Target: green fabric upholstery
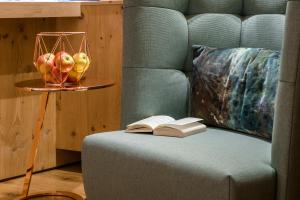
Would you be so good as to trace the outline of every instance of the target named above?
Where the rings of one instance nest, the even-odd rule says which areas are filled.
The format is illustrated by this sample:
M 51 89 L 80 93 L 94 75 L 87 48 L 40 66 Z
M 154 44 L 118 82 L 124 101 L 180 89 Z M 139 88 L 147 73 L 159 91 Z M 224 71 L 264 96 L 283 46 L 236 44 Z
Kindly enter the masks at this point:
M 238 47 L 240 42 L 241 28 L 241 19 L 236 16 L 228 14 L 201 14 L 193 17 L 188 20 L 189 38 L 189 47 L 187 59 L 185 67 L 186 71 L 191 71 L 192 67 L 192 62 L 193 56 L 192 49 L 192 45 L 199 44 L 208 46 L 213 47 L 225 48 Z
M 299 35 L 300 29 L 300 21 L 299 16 L 300 12 L 299 3 L 300 1 L 291 1 L 288 3 L 287 12 L 285 30 L 285 34 L 283 48 L 283 57 L 284 57 L 282 65 L 283 66 L 281 72 L 281 80 L 285 82 L 295 83 L 297 78 L 297 76 L 300 48 L 299 50 L 300 43 L 300 39 Z
M 212 13 L 224 13 L 240 15 L 249 16 L 249 15 L 266 14 L 284 14 L 286 6 L 286 0 L 225 0 L 221 1 L 211 0 L 190 0 L 189 7 L 187 13 L 189 14 Z
M 242 7 L 243 5 L 243 1 L 241 0 L 225 0 L 221 1 L 213 0 L 190 0 L 188 11 L 187 13 L 191 15 L 206 13 L 220 13 L 237 14 L 237 15 L 241 14 Z
M 243 19 L 234 15 L 226 14 L 201 14 L 193 17 L 188 20 L 189 38 L 189 50 L 186 61 L 185 70 L 187 71 L 191 71 L 192 65 L 192 53 L 191 46 L 197 44 L 221 48 L 245 47 L 260 48 L 266 48 L 274 50 L 280 50 L 282 43 L 284 22 L 285 18 L 284 15 L 278 14 L 270 14 L 256 15 L 249 17 Z
M 288 3 L 285 30 L 281 70 L 276 110 L 275 116 L 274 137 L 272 144 L 272 165 L 277 171 L 278 182 L 277 191 L 277 200 L 295 200 L 300 198 L 300 192 L 299 188 L 300 182 L 300 121 L 300 1 L 291 1 Z
M 164 114 L 179 117 L 187 114 L 188 80 L 179 70 L 189 73 L 191 60 L 189 47 L 195 43 L 218 47 L 261 47 L 276 50 L 281 49 L 282 37 L 284 31 L 283 54 L 279 87 L 275 112 L 275 119 L 271 155 L 269 143 L 227 131 L 211 130 L 206 133 L 179 140 L 145 135 L 131 135 L 120 132 L 116 133 L 90 136 L 84 141 L 83 156 L 83 171 L 85 187 L 89 200 L 107 199 L 135 200 L 142 199 L 159 199 L 244 200 L 274 200 L 275 196 L 277 200 L 299 200 L 300 160 L 300 69 L 300 1 L 289 1 L 285 19 L 286 0 L 124 0 L 124 67 L 122 103 L 122 123 L 125 124 L 153 114 Z M 276 169 L 276 179 L 273 177 Z
M 133 0 L 129 1 L 124 1 L 124 6 L 125 8 L 130 7 L 144 6 L 147 7 L 157 7 L 166 8 L 174 10 L 177 10 L 181 12 L 185 12 L 187 8 L 188 4 L 188 1 L 186 0 L 148 0 Z
M 188 36 L 187 23 L 185 17 L 180 12 L 168 9 L 147 7 L 133 7 L 125 10 L 125 22 L 124 26 L 125 30 L 124 41 L 125 48 L 124 55 L 124 67 L 158 68 L 168 68 L 181 69 L 185 60 L 188 44 Z
M 210 129 L 206 132 L 181 139 L 165 137 L 153 137 L 152 135 L 130 134 L 120 131 L 109 133 L 92 135 L 85 138 L 83 149 L 83 172 L 87 199 L 92 200 L 104 199 L 109 200 L 121 199 L 126 200 L 273 200 L 275 192 L 275 170 L 270 166 L 271 144 L 255 138 L 217 129 Z
M 244 0 L 243 13 L 243 15 L 248 15 L 267 14 L 284 14 L 286 10 L 286 6 L 287 0 Z
M 155 7 L 166 8 L 179 11 L 185 14 L 190 15 L 200 14 L 207 13 L 223 13 L 248 16 L 250 15 L 265 14 L 284 14 L 285 12 L 287 0 L 225 0 L 221 1 L 211 0 L 132 0 L 128 1 L 124 1 L 124 8 L 131 7 L 141 6 L 150 7 Z
M 246 47 L 262 48 L 266 48 L 274 50 L 280 50 L 282 45 L 282 41 L 284 29 L 283 30 L 285 18 L 284 15 L 269 14 L 267 15 L 255 15 L 251 17 L 246 18 L 242 23 L 241 46 Z
M 182 72 L 177 70 L 163 69 L 132 68 L 125 68 L 123 73 L 124 77 L 128 77 L 130 78 L 125 78 L 123 83 L 126 87 L 126 92 L 123 92 L 123 99 L 127 100 L 123 103 L 122 118 L 122 127 L 125 127 L 127 124 L 132 123 L 139 119 L 145 118 L 154 115 L 163 114 L 165 113 L 179 119 L 187 115 L 187 100 L 189 83 L 185 76 Z
M 234 47 L 238 47 L 240 42 L 241 26 L 241 22 L 240 18 L 233 15 L 225 14 L 201 14 L 194 17 L 188 20 L 189 30 L 189 45 L 199 44 L 208 46 L 213 47 L 227 48 Z

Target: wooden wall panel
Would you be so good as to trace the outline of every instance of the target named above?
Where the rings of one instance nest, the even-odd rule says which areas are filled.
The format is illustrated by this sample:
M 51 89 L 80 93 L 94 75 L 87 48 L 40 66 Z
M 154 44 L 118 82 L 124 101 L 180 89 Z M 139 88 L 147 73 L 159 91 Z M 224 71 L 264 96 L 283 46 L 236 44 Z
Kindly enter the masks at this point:
M 58 105 L 57 108 L 57 148 L 61 149 L 76 150 L 81 150 L 82 139 L 88 134 L 104 131 L 115 130 L 119 129 L 120 125 L 120 88 L 122 53 L 122 4 L 117 5 L 104 5 L 100 6 L 86 5 L 82 6 L 83 17 L 75 20 L 67 18 L 57 20 L 57 30 L 62 31 L 86 31 L 88 35 L 92 59 L 91 66 L 87 72 L 86 77 L 95 77 L 99 79 L 110 79 L 115 81 L 115 86 L 109 88 L 79 93 L 62 93 L 57 96 Z
M 35 38 L 35 34 L 43 30 L 48 30 L 55 25 L 55 21 L 38 19 L 32 20 L 5 20 L 1 19 L 0 22 L 0 179 L 23 174 L 25 171 L 25 165 L 28 152 L 30 148 L 35 119 L 37 118 L 37 111 L 36 107 L 39 103 L 39 94 L 36 93 L 28 94 L 18 92 L 14 87 L 14 82 L 32 78 L 39 76 L 34 71 L 32 63 L 32 56 Z M 36 169 L 53 167 L 55 163 L 55 153 L 56 117 L 55 96 L 51 95 L 50 102 L 47 112 L 46 122 L 43 128 L 43 135 L 40 147 L 40 153 L 37 160 Z
M 82 140 L 84 136 L 91 133 L 118 129 L 120 121 L 120 91 L 122 43 L 122 4 L 100 4 L 88 4 L 82 6 L 83 17 L 69 18 L 0 19 L 0 180 L 24 174 L 26 159 L 30 149 L 35 121 L 37 117 L 40 93 L 26 93 L 17 91 L 14 87 L 14 82 L 39 77 L 32 64 L 32 60 L 35 37 L 36 33 L 43 31 L 87 31 L 93 60 L 86 77 L 109 78 L 115 80 L 116 85 L 110 88 L 92 91 L 72 93 L 71 92 L 51 94 L 49 104 L 47 109 L 40 147 L 35 170 L 48 169 L 66 163 L 80 160 L 80 153 L 74 152 L 81 149 Z

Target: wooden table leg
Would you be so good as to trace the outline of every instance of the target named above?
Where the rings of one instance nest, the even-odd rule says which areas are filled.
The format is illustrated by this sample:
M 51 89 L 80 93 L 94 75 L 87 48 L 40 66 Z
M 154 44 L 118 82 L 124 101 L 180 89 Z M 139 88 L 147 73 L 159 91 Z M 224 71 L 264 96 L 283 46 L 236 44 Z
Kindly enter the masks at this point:
M 43 94 L 42 92 L 40 108 L 38 118 L 35 125 L 34 136 L 31 148 L 31 151 L 30 156 L 27 163 L 26 174 L 24 182 L 22 195 L 21 199 L 27 198 L 29 190 L 31 181 L 32 175 L 34 169 L 34 165 L 37 155 L 39 142 L 40 142 L 41 131 L 43 126 L 44 119 L 48 103 L 49 96 L 49 92 L 44 92 Z

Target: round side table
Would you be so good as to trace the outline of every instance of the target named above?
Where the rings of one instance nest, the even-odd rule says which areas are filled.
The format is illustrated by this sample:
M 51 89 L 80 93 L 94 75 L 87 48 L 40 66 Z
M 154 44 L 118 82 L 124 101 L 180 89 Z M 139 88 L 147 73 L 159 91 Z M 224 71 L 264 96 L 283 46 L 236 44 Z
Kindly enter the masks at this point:
M 22 195 L 19 199 L 22 200 L 41 197 L 49 196 L 66 197 L 70 199 L 77 200 L 84 200 L 84 198 L 77 194 L 71 192 L 59 191 L 47 192 L 39 193 L 31 195 L 28 195 L 29 190 L 35 162 L 38 150 L 38 146 L 40 141 L 41 131 L 43 124 L 48 102 L 50 92 L 73 91 L 84 91 L 96 89 L 106 88 L 114 85 L 114 81 L 106 80 L 101 81 L 94 79 L 87 79 L 81 80 L 77 85 L 71 84 L 65 84 L 61 86 L 50 85 L 46 84 L 43 80 L 39 79 L 35 79 L 33 80 L 24 81 L 15 83 L 16 88 L 26 92 L 42 92 L 39 114 L 38 118 L 35 125 L 35 129 L 34 136 L 31 148 L 31 153 L 28 161 L 27 162 L 27 166 Z

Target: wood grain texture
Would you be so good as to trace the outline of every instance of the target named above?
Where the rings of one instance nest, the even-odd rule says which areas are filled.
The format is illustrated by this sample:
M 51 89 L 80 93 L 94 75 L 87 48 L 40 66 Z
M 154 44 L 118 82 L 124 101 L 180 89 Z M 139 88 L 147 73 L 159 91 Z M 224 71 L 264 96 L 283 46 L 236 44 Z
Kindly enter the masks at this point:
M 55 2 L 4 2 L 0 3 L 0 18 L 25 18 L 58 17 L 77 17 L 81 16 L 81 14 L 80 3 L 75 3 L 67 2 L 69 3 Z
M 0 180 L 24 174 L 25 170 L 26 159 L 30 149 L 34 127 L 34 123 L 38 115 L 39 93 L 30 93 L 18 92 L 14 86 L 15 82 L 39 77 L 32 64 L 35 35 L 43 31 L 87 31 L 91 45 L 93 61 L 87 76 L 101 78 L 111 77 L 117 85 L 110 88 L 80 93 L 63 93 L 51 94 L 45 118 L 45 123 L 43 127 L 35 171 L 50 168 L 62 164 L 75 161 L 80 159 L 80 154 L 70 151 L 58 150 L 56 148 L 70 150 L 80 150 L 83 137 L 89 133 L 119 129 L 120 119 L 120 94 L 122 34 L 122 4 L 104 4 L 102 5 L 82 5 L 83 17 L 75 18 L 52 18 L 42 19 L 38 18 L 26 19 L 0 19 L 0 100 Z
M 1 57 L 0 68 L 0 154 L 0 179 L 18 175 L 25 173 L 25 163 L 31 144 L 35 121 L 38 116 L 39 94 L 28 94 L 17 92 L 14 86 L 14 81 L 29 79 L 39 76 L 34 72 L 34 68 L 32 64 L 32 59 L 35 35 L 38 31 L 46 30 L 55 25 L 55 21 L 38 19 L 32 20 L 26 20 L 22 19 L 16 20 L 8 20 L 0 19 L 0 53 Z M 46 115 L 46 122 L 42 130 L 43 134 L 40 146 L 40 152 L 37 159 L 36 169 L 39 170 L 53 166 L 56 161 L 55 154 L 56 116 L 55 96 L 51 95 Z
M 82 5 L 96 5 L 103 4 L 101 5 L 106 4 L 110 4 L 110 5 L 114 4 L 118 4 L 122 5 L 123 4 L 123 0 L 100 0 L 98 1 L 93 1 L 81 2 Z
M 73 192 L 82 196 L 85 197 L 84 187 L 83 187 L 81 170 L 81 166 L 78 164 L 56 169 L 34 174 L 32 180 L 32 184 L 29 193 L 30 194 L 46 191 L 51 191 L 60 190 Z M 14 200 L 21 195 L 23 180 L 22 178 L 18 178 L 10 180 L 4 182 L 0 182 L 0 200 Z M 50 197 L 48 198 L 40 198 L 44 200 L 51 199 L 55 199 Z M 57 199 L 66 199 L 64 198 L 54 198 Z
M 40 93 L 23 93 L 16 90 L 14 83 L 21 80 L 25 80 L 40 77 L 35 71 L 32 61 L 35 37 L 36 33 L 43 31 L 48 31 L 52 30 L 56 23 L 55 19 L 0 19 L 0 53 L 1 57 L 0 68 L 0 157 L 0 180 L 6 178 L 20 175 L 25 173 L 26 164 L 26 160 L 30 150 L 34 131 L 34 125 L 38 115 L 38 109 L 40 101 Z M 60 164 L 67 163 L 71 161 L 77 160 L 81 157 L 71 152 L 57 151 L 55 147 L 56 143 L 56 94 L 50 94 L 49 105 L 46 112 L 45 123 L 42 129 L 41 141 L 35 170 L 40 170 L 50 168 Z
M 100 80 L 107 79 L 115 81 L 114 87 L 80 93 L 61 93 L 57 95 L 57 148 L 71 150 L 81 150 L 82 140 L 86 135 L 97 132 L 115 130 L 119 129 L 120 125 L 120 91 L 122 52 L 122 5 L 105 5 L 101 6 L 83 5 L 82 12 L 84 17 L 76 20 L 66 18 L 57 20 L 57 30 L 60 31 L 66 30 L 71 31 L 83 31 L 87 32 L 90 46 L 92 60 L 91 65 L 86 75 L 87 78 L 96 78 Z M 76 41 L 71 42 L 76 43 Z

